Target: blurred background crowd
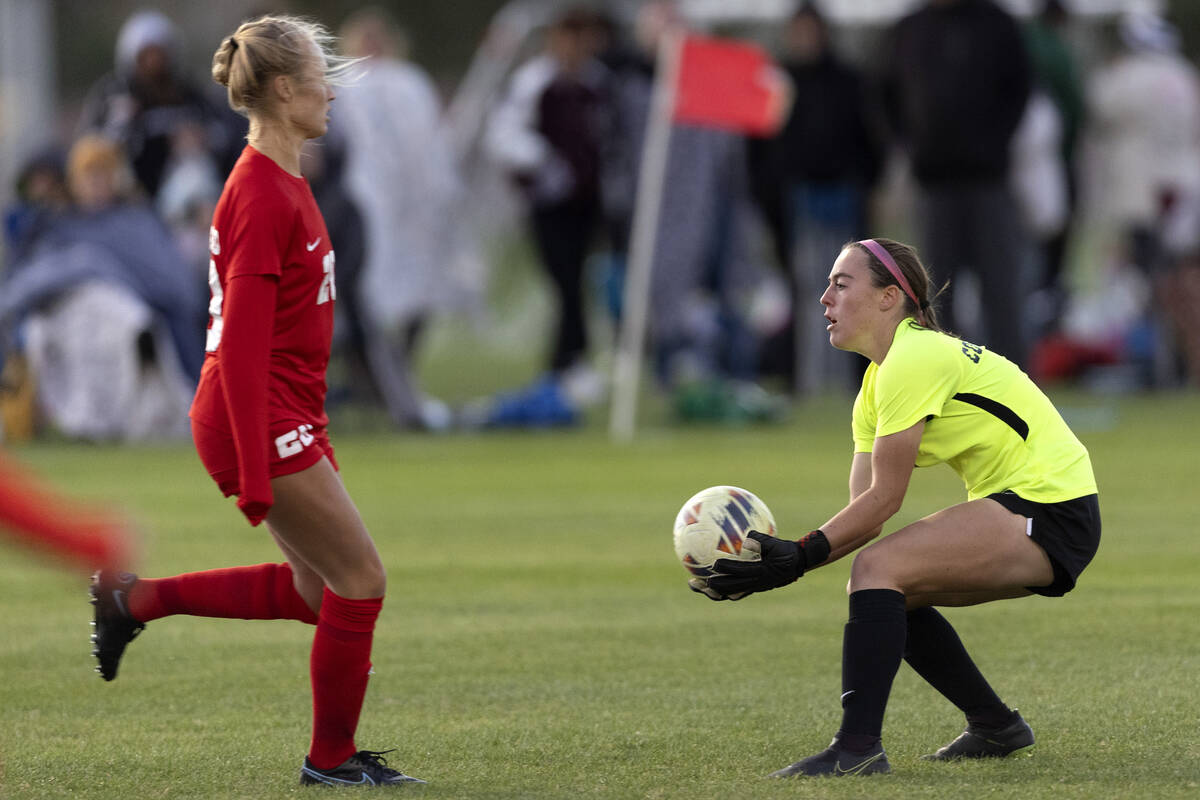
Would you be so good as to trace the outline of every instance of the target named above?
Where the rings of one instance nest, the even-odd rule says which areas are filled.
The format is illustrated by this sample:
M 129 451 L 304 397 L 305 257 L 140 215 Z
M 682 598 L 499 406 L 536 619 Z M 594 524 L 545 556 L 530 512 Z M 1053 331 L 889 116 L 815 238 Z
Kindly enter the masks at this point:
M 430 23 L 429 3 L 239 3 L 146 5 L 0 0 L 4 230 L 0 282 L 0 421 L 9 440 L 47 433 L 102 441 L 187 436 L 186 411 L 201 365 L 207 316 L 209 223 L 226 174 L 244 145 L 246 126 L 208 77 L 207 61 L 220 38 L 245 17 L 280 11 L 314 17 L 338 34 L 344 54 L 361 59 L 356 79 L 337 89 L 329 134 L 310 144 L 303 166 L 337 249 L 339 303 L 330 409 L 370 407 L 400 429 L 574 426 L 607 403 L 615 331 L 620 324 L 644 143 L 663 34 L 673 29 L 756 41 L 789 77 L 793 103 L 777 134 L 764 138 L 676 123 L 671 133 L 652 260 L 648 354 L 653 389 L 679 421 L 737 423 L 778 421 L 802 397 L 854 391 L 864 364 L 829 347 L 819 297 L 841 244 L 871 235 L 915 242 L 943 291 L 940 301 L 950 329 L 1006 355 L 1046 385 L 1067 381 L 1097 391 L 1192 390 L 1200 383 L 1200 79 L 1192 56 L 1200 42 L 1200 10 L 1185 0 L 834 0 L 758 2 L 500 2 L 475 4 L 455 28 Z M 531 367 L 472 399 L 435 397 L 423 380 L 430 332 L 449 319 L 468 320 L 476 351 L 499 343 L 497 302 L 526 309 L 522 294 L 495 292 L 518 261 L 532 278 L 522 284 L 543 306 L 533 341 L 517 343 Z M 108 26 L 108 64 L 91 72 L 71 44 L 91 41 Z

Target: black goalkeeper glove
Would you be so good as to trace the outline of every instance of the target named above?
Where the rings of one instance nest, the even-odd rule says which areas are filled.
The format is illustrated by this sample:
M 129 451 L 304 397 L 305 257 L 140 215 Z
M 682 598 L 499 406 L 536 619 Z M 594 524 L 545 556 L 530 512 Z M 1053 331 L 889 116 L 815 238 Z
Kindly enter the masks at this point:
M 827 560 L 830 550 L 829 544 L 823 532 L 817 529 L 798 541 L 776 538 L 753 530 L 746 536 L 759 544 L 761 560 L 751 561 L 720 559 L 712 565 L 716 574 L 708 578 L 705 589 L 692 588 L 715 600 L 737 600 L 751 593 L 782 587 L 794 582 L 808 570 Z

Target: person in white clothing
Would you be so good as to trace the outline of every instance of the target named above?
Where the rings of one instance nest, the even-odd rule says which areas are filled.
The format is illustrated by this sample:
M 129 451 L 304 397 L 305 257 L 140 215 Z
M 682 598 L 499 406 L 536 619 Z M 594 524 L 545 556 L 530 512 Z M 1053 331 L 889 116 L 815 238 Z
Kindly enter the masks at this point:
M 1113 58 L 1093 74 L 1088 93 L 1091 125 L 1090 208 L 1094 218 L 1118 238 L 1124 258 L 1138 269 L 1171 308 L 1168 288 L 1182 258 L 1200 249 L 1200 73 L 1179 51 L 1179 33 L 1163 18 L 1143 12 L 1124 15 L 1117 28 L 1121 44 Z M 1163 329 L 1146 308 L 1146 324 L 1155 332 L 1156 347 L 1146 380 L 1158 384 L 1174 382 L 1176 368 L 1170 339 L 1195 327 L 1194 310 L 1185 312 L 1185 318 L 1172 320 L 1174 332 Z
M 347 144 L 346 189 L 364 219 L 366 251 L 356 299 L 360 309 L 368 366 L 393 421 L 403 427 L 438 429 L 450 423 L 446 406 L 420 392 L 412 369 L 418 335 L 430 314 L 456 306 L 465 296 L 456 267 L 470 258 L 458 211 L 462 188 L 442 115 L 442 104 L 432 80 L 421 68 L 403 58 L 403 35 L 384 10 L 366 6 L 348 17 L 339 32 L 346 56 L 362 59 L 357 79 L 340 90 L 338 124 Z

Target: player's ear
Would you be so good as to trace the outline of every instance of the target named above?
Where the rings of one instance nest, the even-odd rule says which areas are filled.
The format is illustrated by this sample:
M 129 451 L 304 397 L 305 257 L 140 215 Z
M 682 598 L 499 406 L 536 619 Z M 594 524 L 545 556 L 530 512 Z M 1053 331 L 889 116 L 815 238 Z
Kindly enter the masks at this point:
M 281 102 L 290 102 L 294 95 L 294 83 L 291 77 L 287 75 L 280 74 L 273 77 L 271 83 L 272 89 Z
M 901 291 L 899 287 L 893 284 L 883 288 L 880 297 L 879 306 L 880 310 L 886 312 L 892 310 L 900 300 Z

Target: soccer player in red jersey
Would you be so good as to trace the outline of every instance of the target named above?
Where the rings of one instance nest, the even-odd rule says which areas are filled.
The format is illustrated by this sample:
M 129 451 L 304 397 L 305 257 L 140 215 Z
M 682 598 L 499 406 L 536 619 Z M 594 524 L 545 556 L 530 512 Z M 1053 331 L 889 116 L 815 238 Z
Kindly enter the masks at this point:
M 287 16 L 268 16 L 244 23 L 221 43 L 213 58 L 213 79 L 227 87 L 230 105 L 250 118 L 248 144 L 226 182 L 210 231 L 210 315 L 205 362 L 190 414 L 194 441 L 202 461 L 224 495 L 238 495 L 237 505 L 254 527 L 264 520 L 287 562 L 205 571 L 152 580 L 105 570 L 93 578 L 98 669 L 106 680 L 113 680 L 126 645 L 149 621 L 174 614 L 251 619 L 290 619 L 316 625 L 310 665 L 314 715 L 311 747 L 301 769 L 301 784 L 374 785 L 421 782 L 387 766 L 380 752 L 356 749 L 354 737 L 367 686 L 373 632 L 385 592 L 386 574 L 373 541 L 341 481 L 326 430 L 324 404 L 336 292 L 334 251 L 321 215 L 299 165 L 303 144 L 325 134 L 333 93 L 331 82 L 347 64 L 330 54 L 331 37 L 317 24 Z

